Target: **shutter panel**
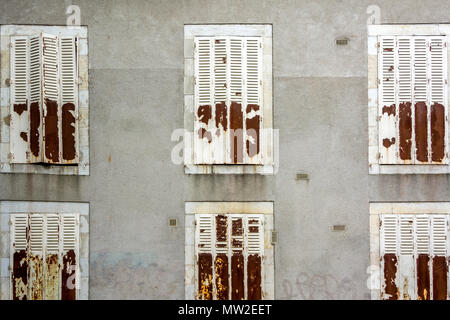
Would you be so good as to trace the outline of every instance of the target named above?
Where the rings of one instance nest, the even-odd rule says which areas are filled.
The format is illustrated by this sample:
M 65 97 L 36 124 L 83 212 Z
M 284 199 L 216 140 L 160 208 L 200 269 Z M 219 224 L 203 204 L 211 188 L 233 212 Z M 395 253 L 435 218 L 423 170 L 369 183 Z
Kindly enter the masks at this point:
M 396 151 L 397 149 L 397 133 L 396 118 L 398 113 L 397 110 L 395 88 L 396 70 L 395 66 L 397 58 L 397 54 L 395 37 L 380 37 L 379 40 L 380 44 L 379 59 L 378 65 L 379 65 L 378 77 L 379 81 L 379 139 L 380 161 L 381 164 L 393 164 L 397 163 Z
M 61 217 L 62 250 L 61 291 L 61 300 L 76 300 L 76 288 L 78 281 L 78 276 L 79 272 L 78 267 L 79 263 L 78 250 L 78 238 L 79 230 L 78 215 L 72 214 L 63 214 Z
M 422 300 L 430 300 L 430 220 L 429 216 L 425 215 L 416 215 L 416 246 L 417 244 L 416 253 L 417 254 L 416 261 L 416 275 L 417 281 L 416 283 L 417 299 Z
M 264 144 L 262 140 L 262 133 L 261 128 L 263 128 L 262 117 L 262 43 L 260 38 L 249 38 L 244 41 L 245 49 L 245 63 L 246 65 L 244 78 L 245 84 L 245 97 L 246 101 L 245 108 L 245 117 L 246 139 L 245 147 L 246 163 L 257 164 L 262 164 L 262 151 Z
M 428 46 L 426 37 L 414 37 L 414 109 L 415 157 L 416 163 L 428 163 L 428 131 L 429 133 L 428 124 L 428 108 L 427 104 L 428 100 Z
M 248 216 L 247 253 L 247 300 L 262 300 L 262 269 L 263 265 L 262 261 L 264 252 L 264 239 L 262 215 Z
M 406 215 L 399 215 L 400 233 L 400 252 L 398 264 L 399 288 L 400 299 L 405 300 L 415 299 L 415 268 L 414 245 L 414 216 Z
M 447 92 L 446 88 L 447 74 L 447 56 L 446 37 L 430 37 L 430 48 L 429 53 L 431 61 L 430 80 L 430 128 L 431 140 L 430 144 L 431 148 L 431 162 L 441 164 L 448 163 L 447 150 L 447 145 L 448 141 L 447 134 L 448 125 L 447 116 Z
M 212 269 L 213 253 L 213 215 L 196 215 L 196 245 L 195 249 L 197 253 L 198 284 L 198 293 L 197 298 L 203 300 L 212 300 L 212 295 L 213 273 Z
M 195 38 L 195 104 L 194 113 L 195 111 L 194 132 L 194 163 L 198 164 L 211 163 L 211 149 L 210 145 L 212 142 L 211 123 L 214 91 L 213 88 L 213 39 L 208 37 Z
M 58 41 L 58 37 L 53 35 L 44 34 L 42 35 L 43 47 L 43 83 L 44 117 L 44 162 L 51 163 L 59 163 L 60 159 L 60 129 L 61 125 L 60 120 L 60 113 L 58 105 L 59 99 L 59 74 Z
M 59 228 L 60 222 L 59 215 L 55 214 L 46 214 L 46 243 L 45 266 L 45 300 L 55 300 L 59 299 L 60 275 L 60 263 L 61 259 L 60 254 Z
M 398 220 L 396 215 L 381 215 L 380 246 L 380 252 L 382 264 L 382 291 L 381 295 L 382 299 L 396 300 L 399 299 L 397 278 L 398 258 L 397 253 L 398 237 L 397 239 L 398 231 Z
M 29 115 L 29 133 L 28 137 L 29 143 L 29 155 L 28 159 L 30 163 L 42 162 L 42 86 L 42 63 L 41 59 L 42 53 L 42 40 L 40 36 L 35 36 L 30 38 L 30 100 L 29 104 L 30 108 Z
M 195 164 L 262 164 L 261 140 L 262 114 L 260 108 L 262 104 L 262 47 L 260 38 L 238 37 L 196 37 L 195 42 L 195 108 L 194 145 L 195 151 L 194 160 Z
M 60 62 L 61 106 L 61 143 L 60 141 L 62 157 L 61 163 L 66 164 L 78 163 L 78 88 L 78 66 L 77 37 L 60 37 Z
M 11 117 L 10 122 L 10 148 L 11 156 L 10 161 L 13 163 L 27 163 L 28 142 L 29 130 L 29 113 L 28 109 L 29 93 L 29 76 L 30 72 L 29 59 L 29 39 L 25 36 L 13 36 L 11 39 L 11 108 L 10 113 Z
M 412 85 L 413 81 L 412 72 L 412 41 L 411 37 L 397 37 L 397 55 L 396 85 L 398 110 L 398 124 L 397 128 L 398 132 L 398 151 L 399 163 L 406 164 L 410 164 L 414 163 L 414 157 L 412 157 L 412 146 L 413 142 L 412 137 L 412 93 L 413 90 Z
M 230 261 L 231 259 L 231 300 L 241 300 L 245 298 L 245 258 L 246 254 L 245 253 L 247 244 L 246 233 L 246 224 L 245 217 L 241 215 L 231 215 L 232 222 L 232 226 L 231 235 L 232 240 L 231 247 L 232 247 Z
M 44 222 L 44 216 L 40 214 L 30 214 L 29 222 L 30 226 L 30 250 L 28 258 L 29 262 L 28 278 L 30 299 L 35 300 L 42 300 L 44 296 L 43 292 L 44 288 L 43 279 L 44 281 L 44 264 L 43 260 L 44 254 Z
M 11 275 L 11 295 L 13 300 L 28 300 L 28 253 L 29 223 L 27 214 L 11 214 L 11 256 L 12 254 L 11 261 L 12 268 Z
M 432 300 L 446 300 L 448 293 L 448 251 L 447 247 L 448 227 L 448 216 L 442 215 L 434 215 L 432 221 L 432 280 L 433 289 L 432 292 Z

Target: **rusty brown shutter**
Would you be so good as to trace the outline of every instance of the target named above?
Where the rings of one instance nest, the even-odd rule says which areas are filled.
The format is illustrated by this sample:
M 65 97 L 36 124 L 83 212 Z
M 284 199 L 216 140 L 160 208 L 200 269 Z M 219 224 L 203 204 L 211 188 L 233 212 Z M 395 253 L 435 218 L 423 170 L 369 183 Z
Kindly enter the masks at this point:
M 199 164 L 262 164 L 262 108 L 262 43 L 260 38 L 248 37 L 196 37 L 194 66 L 195 70 L 194 110 L 195 114 L 194 129 L 194 163 Z
M 437 36 L 380 36 L 379 41 L 378 75 L 379 83 L 379 140 L 380 164 L 448 164 L 447 147 L 448 142 L 447 105 L 447 46 L 445 37 Z
M 68 299 L 76 299 L 76 289 L 78 270 L 78 214 L 32 214 L 13 214 L 11 230 L 12 248 L 12 267 L 11 278 L 13 299 L 47 300 Z
M 263 267 L 264 245 L 263 215 L 215 214 L 197 214 L 196 218 L 195 249 L 197 259 L 196 264 L 197 298 L 209 300 L 240 300 L 244 299 L 259 300 L 263 298 Z
M 381 216 L 380 241 L 381 267 L 381 299 L 394 299 L 443 300 L 448 299 L 448 264 L 449 254 L 448 250 L 449 244 L 449 216 L 432 214 L 408 215 L 399 214 L 399 215 L 387 214 Z

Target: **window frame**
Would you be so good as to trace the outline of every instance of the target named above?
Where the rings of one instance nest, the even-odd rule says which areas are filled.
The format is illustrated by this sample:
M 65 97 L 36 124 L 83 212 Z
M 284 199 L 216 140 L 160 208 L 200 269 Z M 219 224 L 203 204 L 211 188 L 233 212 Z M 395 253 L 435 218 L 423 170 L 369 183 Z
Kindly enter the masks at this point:
M 262 280 L 262 300 L 272 300 L 275 298 L 274 291 L 274 247 L 271 241 L 271 234 L 274 229 L 273 202 L 185 202 L 185 299 L 192 300 L 196 300 L 196 283 L 197 271 L 196 267 L 195 232 L 195 214 L 209 214 L 213 215 L 222 214 L 236 214 L 243 215 L 260 214 L 264 215 L 264 249 L 262 271 L 263 269 Z
M 24 173 L 47 174 L 70 175 L 89 175 L 89 102 L 88 79 L 88 39 L 86 26 L 49 26 L 27 25 L 0 25 L 0 37 L 1 41 L 0 50 L 0 62 L 1 66 L 0 85 L 0 116 L 2 120 L 0 123 L 0 173 Z M 11 103 L 10 99 L 11 95 L 10 76 L 10 45 L 12 36 L 32 36 L 41 33 L 78 37 L 78 127 L 79 163 L 70 165 L 64 164 L 24 163 L 11 163 L 10 152 L 10 125 L 11 113 L 10 109 Z
M 78 271 L 79 286 L 76 293 L 77 300 L 87 300 L 89 296 L 89 203 L 73 202 L 50 202 L 28 201 L 0 201 L 0 275 L 0 300 L 5 300 L 12 299 L 11 280 L 12 269 L 10 269 L 12 249 L 10 245 L 12 215 L 17 214 L 26 214 L 30 213 L 35 214 L 78 214 L 79 220 L 79 230 L 78 241 L 79 254 L 78 263 L 79 273 Z
M 184 169 L 186 174 L 274 174 L 273 121 L 272 94 L 272 24 L 246 24 L 200 25 L 186 24 L 184 28 L 184 134 Z M 262 98 L 263 104 L 261 108 L 263 114 L 264 114 L 261 133 L 263 144 L 261 150 L 263 158 L 263 165 L 249 164 L 195 164 L 194 159 L 194 121 L 195 117 L 194 108 L 195 75 L 194 64 L 194 38 L 202 36 L 208 37 L 221 36 L 226 36 L 261 37 L 263 48 L 262 76 L 263 86 Z
M 381 164 L 379 160 L 380 155 L 379 146 L 379 114 L 378 93 L 379 95 L 378 64 L 379 59 L 378 52 L 378 41 L 379 36 L 446 36 L 447 46 L 447 55 L 450 57 L 448 44 L 450 39 L 450 24 L 390 25 L 369 25 L 368 28 L 368 124 L 368 152 L 369 174 L 443 174 L 450 173 L 450 164 Z M 450 63 L 447 62 L 447 92 L 450 78 Z M 446 116 L 447 118 L 446 122 L 447 128 L 450 128 L 450 108 L 448 108 Z M 446 150 L 449 158 L 448 150 L 450 150 L 450 142 L 447 138 Z M 448 132 L 445 132 L 448 138 L 450 136 Z

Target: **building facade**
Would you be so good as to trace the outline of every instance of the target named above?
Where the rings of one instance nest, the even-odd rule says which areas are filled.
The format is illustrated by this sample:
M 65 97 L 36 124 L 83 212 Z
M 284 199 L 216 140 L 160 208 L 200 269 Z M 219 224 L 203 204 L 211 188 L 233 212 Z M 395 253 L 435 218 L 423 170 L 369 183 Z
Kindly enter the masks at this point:
M 159 1 L 39 1 L 0 1 L 1 48 L 0 163 L 0 299 L 449 299 L 449 254 L 450 182 L 448 156 L 448 65 L 449 10 L 445 0 L 424 8 L 420 1 Z

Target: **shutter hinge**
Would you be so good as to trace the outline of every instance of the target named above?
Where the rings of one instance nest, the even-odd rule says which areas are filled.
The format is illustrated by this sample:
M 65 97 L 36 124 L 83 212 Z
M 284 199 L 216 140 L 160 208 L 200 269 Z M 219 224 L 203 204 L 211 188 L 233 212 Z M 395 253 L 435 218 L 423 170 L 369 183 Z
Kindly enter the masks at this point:
M 377 42 L 377 48 L 380 48 L 380 42 Z
M 382 116 L 380 115 L 378 115 L 376 119 L 378 122 L 381 120 Z
M 382 225 L 382 220 L 380 218 L 379 225 L 380 229 Z
M 14 153 L 10 152 L 8 156 L 10 162 L 11 161 L 14 159 Z
M 378 161 L 381 157 L 381 153 L 379 152 L 377 152 L 376 157 L 376 158 Z

